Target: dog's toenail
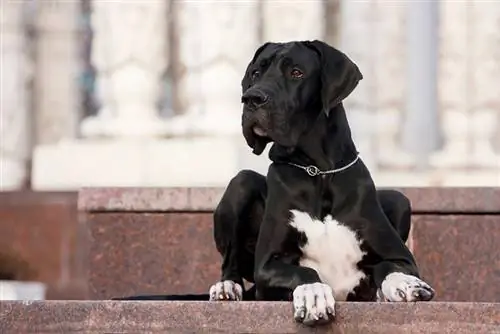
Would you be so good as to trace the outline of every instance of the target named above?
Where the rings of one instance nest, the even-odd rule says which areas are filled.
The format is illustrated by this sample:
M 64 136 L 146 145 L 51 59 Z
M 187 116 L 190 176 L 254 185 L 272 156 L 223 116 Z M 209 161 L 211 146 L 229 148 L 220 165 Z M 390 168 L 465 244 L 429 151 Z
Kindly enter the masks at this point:
M 405 293 L 401 289 L 397 289 L 397 293 L 399 297 L 403 299 L 405 302 L 407 299 L 407 297 Z

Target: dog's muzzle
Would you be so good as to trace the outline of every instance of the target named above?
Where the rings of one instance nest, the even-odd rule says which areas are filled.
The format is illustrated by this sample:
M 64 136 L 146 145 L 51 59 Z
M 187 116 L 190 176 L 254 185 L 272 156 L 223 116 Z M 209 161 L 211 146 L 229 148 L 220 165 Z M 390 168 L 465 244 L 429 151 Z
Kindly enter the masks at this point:
M 262 108 L 269 103 L 270 99 L 269 95 L 264 91 L 260 89 L 256 88 L 249 88 L 243 95 L 241 99 L 245 106 L 245 110 L 247 114 L 248 119 L 252 120 L 246 125 L 250 127 L 252 132 L 257 135 L 262 137 L 266 137 L 269 135 L 267 130 L 268 124 L 267 114 Z

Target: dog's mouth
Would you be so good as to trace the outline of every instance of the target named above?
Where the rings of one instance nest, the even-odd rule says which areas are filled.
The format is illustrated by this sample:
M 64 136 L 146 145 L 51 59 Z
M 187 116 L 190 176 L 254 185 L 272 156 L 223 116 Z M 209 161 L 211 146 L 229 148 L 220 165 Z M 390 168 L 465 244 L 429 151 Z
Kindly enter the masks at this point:
M 255 134 L 261 137 L 268 137 L 268 135 L 267 131 L 262 128 L 263 127 L 257 126 L 253 126 L 253 128 L 252 129 Z

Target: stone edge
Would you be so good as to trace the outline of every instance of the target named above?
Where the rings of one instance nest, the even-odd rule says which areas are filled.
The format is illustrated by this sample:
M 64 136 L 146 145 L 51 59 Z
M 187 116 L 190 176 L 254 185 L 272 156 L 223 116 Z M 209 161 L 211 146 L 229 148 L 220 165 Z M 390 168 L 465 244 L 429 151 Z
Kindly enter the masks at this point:
M 214 210 L 224 191 L 224 188 L 199 187 L 195 188 L 145 188 L 112 187 L 108 188 L 83 188 L 78 191 L 78 210 L 86 212 L 115 212 L 120 211 L 143 212 L 179 212 L 186 211 L 210 212 Z M 495 214 L 500 213 L 500 188 L 494 187 L 477 188 L 473 187 L 458 187 L 438 188 L 426 187 L 416 188 L 395 188 L 406 194 L 410 199 L 414 213 L 462 213 Z
M 0 302 L 0 332 L 7 333 L 18 331 L 41 332 L 71 332 L 78 331 L 93 332 L 170 331 L 181 332 L 224 332 L 239 333 L 243 332 L 266 333 L 275 333 L 278 328 L 280 333 L 294 333 L 301 330 L 303 326 L 295 323 L 292 318 L 292 303 L 280 302 L 250 302 L 228 303 L 193 302 L 73 301 L 44 301 L 18 302 Z M 468 333 L 471 329 L 475 333 L 492 333 L 500 331 L 500 303 L 452 303 L 431 302 L 425 303 L 336 303 L 337 321 L 328 327 L 326 332 L 337 333 L 339 329 L 354 333 L 412 333 L 433 332 L 440 327 L 442 333 Z

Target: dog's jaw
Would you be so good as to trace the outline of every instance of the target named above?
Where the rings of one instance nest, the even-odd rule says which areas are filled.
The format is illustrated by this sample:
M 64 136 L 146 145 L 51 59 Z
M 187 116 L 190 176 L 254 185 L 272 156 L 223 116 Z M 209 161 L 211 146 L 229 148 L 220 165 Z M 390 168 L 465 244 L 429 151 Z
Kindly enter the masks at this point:
M 258 155 L 262 154 L 268 143 L 273 142 L 269 135 L 269 133 L 266 126 L 262 124 L 262 119 L 260 122 L 255 115 L 255 112 L 253 112 L 244 108 L 242 116 L 242 129 L 243 135 L 246 141 L 248 146 L 252 149 L 253 154 Z

